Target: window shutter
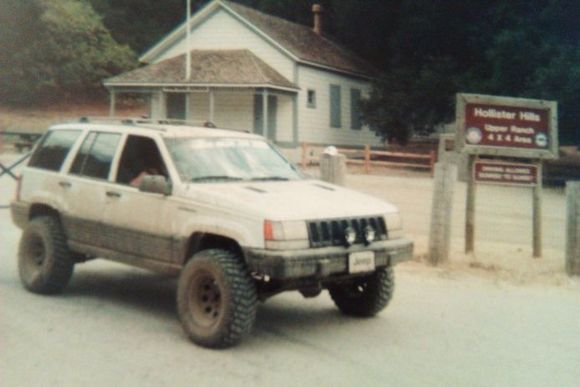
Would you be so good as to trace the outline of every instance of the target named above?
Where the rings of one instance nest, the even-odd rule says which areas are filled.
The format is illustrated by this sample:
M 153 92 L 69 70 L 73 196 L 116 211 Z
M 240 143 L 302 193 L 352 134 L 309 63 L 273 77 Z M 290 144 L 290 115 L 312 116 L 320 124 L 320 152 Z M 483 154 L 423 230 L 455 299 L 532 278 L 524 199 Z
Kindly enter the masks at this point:
M 336 85 L 330 85 L 330 121 L 331 127 L 337 128 L 341 128 L 341 90 L 340 86 Z
M 362 126 L 361 98 L 361 91 L 358 89 L 351 89 L 351 128 L 355 130 L 361 130 Z

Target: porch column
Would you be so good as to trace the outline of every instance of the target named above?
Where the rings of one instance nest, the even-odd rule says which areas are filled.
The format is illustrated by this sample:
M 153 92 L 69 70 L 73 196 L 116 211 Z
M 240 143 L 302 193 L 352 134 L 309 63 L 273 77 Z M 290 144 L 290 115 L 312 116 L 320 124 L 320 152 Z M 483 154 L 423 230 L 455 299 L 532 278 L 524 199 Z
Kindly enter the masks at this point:
M 209 91 L 209 122 L 215 124 L 214 120 L 215 104 L 215 98 L 214 91 L 215 90 L 211 89 Z
M 268 90 L 266 89 L 265 88 L 262 94 L 262 104 L 263 108 L 262 117 L 262 134 L 267 140 L 268 136 L 268 109 L 269 111 L 268 103 Z
M 116 100 L 116 93 L 114 89 L 111 89 L 110 94 L 110 102 L 109 113 L 109 117 L 113 117 L 115 116 Z

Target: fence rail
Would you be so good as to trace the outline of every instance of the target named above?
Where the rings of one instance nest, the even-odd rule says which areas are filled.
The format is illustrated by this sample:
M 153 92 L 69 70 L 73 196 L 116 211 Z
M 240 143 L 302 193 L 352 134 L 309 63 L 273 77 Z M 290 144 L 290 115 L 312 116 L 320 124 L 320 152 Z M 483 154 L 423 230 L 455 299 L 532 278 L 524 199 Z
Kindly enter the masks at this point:
M 372 150 L 368 144 L 363 149 L 341 148 L 337 148 L 338 153 L 343 154 L 347 157 L 346 164 L 359 165 L 363 166 L 365 173 L 369 173 L 372 167 L 386 167 L 405 168 L 428 169 L 433 176 L 434 167 L 436 160 L 436 152 L 432 150 L 427 153 L 412 153 L 396 151 L 380 150 Z M 301 166 L 303 167 L 318 163 L 318 157 L 324 148 L 303 143 L 301 147 L 302 151 L 301 158 Z
M 31 150 L 34 145 L 42 135 L 42 133 L 29 132 L 11 131 L 0 131 L 0 152 L 2 151 L 6 142 L 5 140 L 8 136 L 15 139 L 9 143 L 19 152 L 22 152 L 27 150 Z

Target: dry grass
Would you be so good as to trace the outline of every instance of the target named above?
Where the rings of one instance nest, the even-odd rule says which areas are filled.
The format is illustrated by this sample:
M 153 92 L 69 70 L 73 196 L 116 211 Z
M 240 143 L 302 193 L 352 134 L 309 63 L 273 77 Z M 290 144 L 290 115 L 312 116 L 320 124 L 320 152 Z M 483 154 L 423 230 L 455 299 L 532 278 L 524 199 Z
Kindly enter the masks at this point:
M 82 104 L 60 104 L 43 107 L 18 107 L 4 106 L 0 105 L 0 131 L 27 132 L 43 132 L 51 125 L 76 120 L 83 116 L 107 116 L 109 113 L 109 105 L 105 102 L 100 103 Z M 140 116 L 147 113 L 144 104 L 131 104 L 120 104 L 117 109 L 118 116 Z

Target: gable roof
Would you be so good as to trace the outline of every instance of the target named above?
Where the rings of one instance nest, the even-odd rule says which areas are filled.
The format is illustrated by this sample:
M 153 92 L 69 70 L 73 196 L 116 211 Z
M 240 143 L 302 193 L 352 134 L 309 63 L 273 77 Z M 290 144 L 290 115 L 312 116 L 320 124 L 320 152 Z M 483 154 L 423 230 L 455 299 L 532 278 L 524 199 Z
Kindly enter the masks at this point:
M 248 24 L 266 39 L 274 41 L 284 52 L 298 62 L 342 72 L 350 73 L 367 77 L 372 77 L 376 74 L 376 70 L 372 65 L 344 47 L 323 36 L 317 34 L 309 27 L 274 16 L 266 14 L 248 7 L 227 0 L 216 0 L 195 14 L 192 18 L 192 26 L 203 21 L 202 14 L 208 14 L 216 10 L 220 7 L 235 17 Z M 186 23 L 183 24 L 152 48 L 142 55 L 141 60 L 146 62 L 151 60 L 166 47 L 185 35 L 186 29 Z
M 191 76 L 189 80 L 185 80 L 185 54 L 142 67 L 104 80 L 105 86 L 138 86 L 147 84 L 166 85 L 216 85 L 241 86 L 267 86 L 288 89 L 298 89 L 298 87 L 260 59 L 250 51 L 246 50 L 191 50 Z

